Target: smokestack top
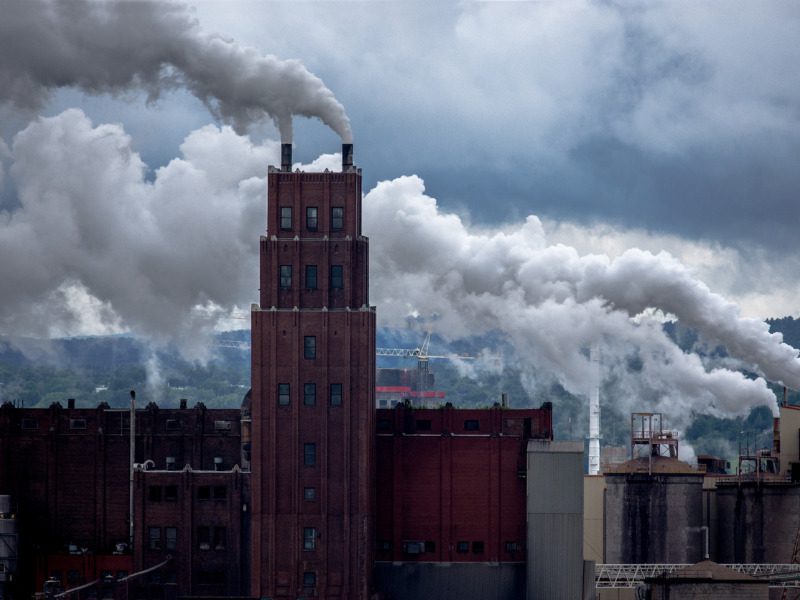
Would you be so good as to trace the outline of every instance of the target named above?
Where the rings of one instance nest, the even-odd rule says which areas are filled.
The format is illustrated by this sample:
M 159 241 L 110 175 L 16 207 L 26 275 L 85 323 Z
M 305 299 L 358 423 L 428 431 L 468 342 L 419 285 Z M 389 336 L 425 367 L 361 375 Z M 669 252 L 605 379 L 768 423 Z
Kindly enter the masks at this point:
M 345 172 L 353 168 L 353 143 L 342 143 L 342 171 Z
M 292 143 L 281 143 L 281 170 L 285 172 L 290 172 L 292 165 Z

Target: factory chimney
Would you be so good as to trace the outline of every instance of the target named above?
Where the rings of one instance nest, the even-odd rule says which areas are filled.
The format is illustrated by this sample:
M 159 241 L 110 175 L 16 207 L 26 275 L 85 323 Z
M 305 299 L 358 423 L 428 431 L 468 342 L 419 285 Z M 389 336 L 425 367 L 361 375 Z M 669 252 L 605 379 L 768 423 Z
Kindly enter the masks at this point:
M 292 143 L 281 143 L 281 170 L 285 172 L 290 172 L 292 165 Z
M 345 172 L 353 167 L 353 143 L 342 143 L 342 171 Z

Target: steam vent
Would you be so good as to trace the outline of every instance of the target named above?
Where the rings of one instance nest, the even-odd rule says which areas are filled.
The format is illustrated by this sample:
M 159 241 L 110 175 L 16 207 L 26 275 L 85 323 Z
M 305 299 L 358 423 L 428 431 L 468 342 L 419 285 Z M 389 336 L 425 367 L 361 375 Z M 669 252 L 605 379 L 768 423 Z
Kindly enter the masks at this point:
M 658 413 L 633 413 L 631 420 L 631 459 L 606 472 L 605 549 L 607 563 L 655 563 L 688 564 L 697 562 L 703 558 L 705 541 L 702 526 L 702 497 L 703 475 L 687 464 L 678 460 L 678 433 L 663 429 L 663 416 Z

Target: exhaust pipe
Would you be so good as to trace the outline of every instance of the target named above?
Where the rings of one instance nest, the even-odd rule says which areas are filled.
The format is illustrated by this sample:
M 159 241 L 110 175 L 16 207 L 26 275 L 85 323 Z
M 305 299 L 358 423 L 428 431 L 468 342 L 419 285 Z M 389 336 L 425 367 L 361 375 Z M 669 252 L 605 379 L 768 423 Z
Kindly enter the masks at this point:
M 292 143 L 281 143 L 281 170 L 285 172 L 290 172 L 292 165 Z
M 342 143 L 342 171 L 345 172 L 353 167 L 353 143 Z

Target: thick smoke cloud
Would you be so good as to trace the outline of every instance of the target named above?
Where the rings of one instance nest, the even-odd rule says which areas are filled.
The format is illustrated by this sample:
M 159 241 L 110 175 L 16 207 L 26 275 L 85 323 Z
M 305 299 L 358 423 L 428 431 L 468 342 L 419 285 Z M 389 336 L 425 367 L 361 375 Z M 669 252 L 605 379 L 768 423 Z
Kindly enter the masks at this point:
M 488 331 L 502 331 L 515 350 L 511 360 L 523 369 L 530 390 L 555 379 L 575 394 L 586 394 L 591 381 L 586 348 L 596 343 L 601 351 L 604 381 L 613 383 L 618 396 L 606 400 L 625 410 L 646 407 L 685 417 L 696 411 L 720 415 L 744 414 L 754 405 L 774 405 L 775 399 L 763 378 L 749 379 L 732 369 L 710 368 L 695 354 L 685 353 L 667 337 L 653 311 L 672 314 L 726 346 L 739 363 L 776 381 L 800 388 L 799 354 L 758 321 L 741 318 L 734 304 L 713 293 L 673 256 L 630 249 L 613 256 L 589 253 L 563 241 L 568 228 L 560 229 L 561 242 L 553 242 L 542 222 L 534 215 L 515 225 L 488 230 L 468 226 L 459 216 L 439 210 L 434 199 L 425 195 L 423 180 L 414 175 L 380 183 L 365 196 L 364 231 L 371 236 L 371 301 L 379 307 L 380 325 L 402 325 L 410 314 L 423 318 L 437 333 L 452 338 Z M 15 188 L 20 207 L 0 213 L 0 331 L 9 335 L 57 335 L 128 330 L 158 342 L 174 341 L 190 359 L 208 354 L 205 335 L 257 297 L 257 235 L 263 233 L 266 165 L 279 161 L 278 142 L 255 144 L 226 127 L 207 126 L 191 133 L 181 146 L 181 156 L 155 172 L 150 179 L 129 137 L 119 125 L 93 125 L 82 112 L 73 108 L 55 117 L 38 119 L 16 135 L 11 145 L 7 185 Z M 308 169 L 337 168 L 341 157 L 323 154 Z
M 745 414 L 753 405 L 775 405 L 775 398 L 762 378 L 751 380 L 737 372 L 719 368 L 708 371 L 697 355 L 684 353 L 663 332 L 660 321 L 649 315 L 655 310 L 670 313 L 722 344 L 746 365 L 792 387 L 800 386 L 800 361 L 796 350 L 783 343 L 780 334 L 770 334 L 766 324 L 740 317 L 736 306 L 713 293 L 672 256 L 631 249 L 613 260 L 604 255 L 581 254 L 566 244 L 550 244 L 540 219 L 530 216 L 523 224 L 500 230 L 484 231 L 469 229 L 457 215 L 440 212 L 434 199 L 425 195 L 423 183 L 418 177 L 405 177 L 381 183 L 365 197 L 365 228 L 372 236 L 372 284 L 378 295 L 374 299 L 384 320 L 400 324 L 410 315 L 426 317 L 438 333 L 456 337 L 492 330 L 504 332 L 512 341 L 518 363 L 544 377 L 552 376 L 573 393 L 585 394 L 591 384 L 586 349 L 594 343 L 600 347 L 605 379 L 619 381 L 628 401 L 654 403 L 669 413 L 688 415 L 693 410 L 718 414 Z
M 320 79 L 311 73 L 298 60 L 282 60 L 201 30 L 186 6 L 178 2 L 97 2 L 86 0 L 63 2 L 40 0 L 3 0 L 0 24 L 0 100 L 31 111 L 41 108 L 53 89 L 65 87 L 76 87 L 93 94 L 123 94 L 145 90 L 151 102 L 164 90 L 184 87 L 204 103 L 213 114 L 242 133 L 251 125 L 269 116 L 274 120 L 284 141 L 292 141 L 292 115 L 319 118 L 349 143 L 352 138 L 349 121 L 342 106 Z
M 15 136 L 12 148 L 13 162 L 9 171 L 21 207 L 0 215 L 0 331 L 6 334 L 54 335 L 89 331 L 110 332 L 126 328 L 157 341 L 177 340 L 188 356 L 203 356 L 207 351 L 202 333 L 211 330 L 238 302 L 245 306 L 253 299 L 257 285 L 257 241 L 264 222 L 265 166 L 279 161 L 278 142 L 255 145 L 228 127 L 207 126 L 190 134 L 181 146 L 182 157 L 157 170 L 152 181 L 146 180 L 146 167 L 131 146 L 132 142 L 119 125 L 93 125 L 81 111 L 73 108 L 56 117 L 40 119 Z

